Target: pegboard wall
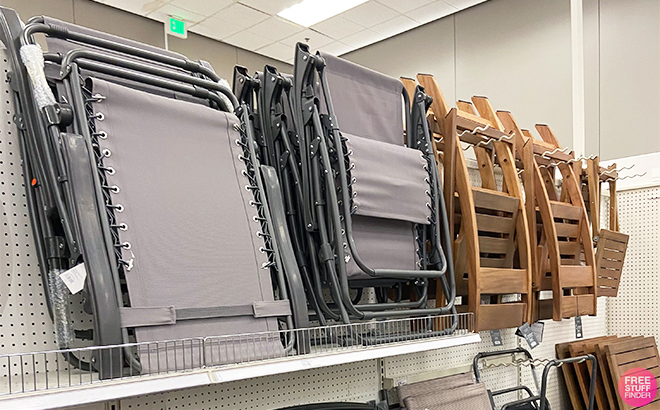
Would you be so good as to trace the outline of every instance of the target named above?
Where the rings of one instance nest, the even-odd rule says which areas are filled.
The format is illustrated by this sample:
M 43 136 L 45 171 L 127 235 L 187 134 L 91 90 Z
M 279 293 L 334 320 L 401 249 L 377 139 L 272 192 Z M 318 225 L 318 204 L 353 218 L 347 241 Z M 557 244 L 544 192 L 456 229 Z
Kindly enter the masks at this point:
M 652 187 L 618 192 L 619 220 L 621 231 L 630 235 L 618 296 L 608 299 L 608 333 L 614 335 L 653 335 L 660 342 L 660 187 Z
M 156 394 L 74 408 L 86 410 L 98 410 L 253 409 L 274 409 L 290 405 L 327 401 L 363 401 L 374 400 L 385 379 L 406 381 L 421 373 L 438 375 L 471 370 L 472 359 L 479 352 L 523 346 L 524 341 L 516 336 L 513 329 L 502 330 L 503 346 L 496 348 L 492 344 L 489 332 L 481 332 L 482 342 L 471 345 L 303 371 Z M 57 348 L 54 328 L 48 314 L 30 227 L 16 131 L 12 118 L 14 110 L 7 81 L 0 81 L 0 164 L 0 197 L 2 201 L 0 235 L 3 252 L 0 270 L 0 349 L 3 353 L 39 351 Z M 607 300 L 599 299 L 598 317 L 583 317 L 584 338 L 609 334 L 660 335 L 660 187 L 618 193 L 621 230 L 631 235 L 619 298 Z M 554 344 L 575 339 L 574 319 L 559 322 L 545 321 L 544 340 L 532 353 L 537 358 L 549 359 L 555 357 Z M 483 370 L 484 381 L 490 389 L 498 389 L 521 383 L 533 386 L 528 368 L 497 368 Z M 562 393 L 560 375 L 554 372 L 549 387 L 549 396 L 553 410 L 571 409 L 567 399 Z M 80 298 L 72 298 L 70 303 L 72 316 L 77 325 L 85 325 L 90 319 L 82 314 Z M 7 73 L 7 64 L 4 50 L 0 50 L 0 67 Z M 471 182 L 476 185 L 481 182 L 475 169 L 471 174 Z

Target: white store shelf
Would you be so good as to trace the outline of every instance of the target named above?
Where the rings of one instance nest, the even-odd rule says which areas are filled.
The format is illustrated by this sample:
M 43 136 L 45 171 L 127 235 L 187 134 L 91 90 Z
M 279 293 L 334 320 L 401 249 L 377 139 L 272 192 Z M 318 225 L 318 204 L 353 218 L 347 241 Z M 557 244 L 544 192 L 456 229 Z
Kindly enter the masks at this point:
M 341 352 L 277 359 L 241 365 L 231 365 L 215 368 L 208 368 L 182 373 L 137 377 L 123 380 L 101 381 L 87 385 L 59 389 L 13 394 L 0 399 L 0 408 L 7 410 L 53 409 L 74 404 L 79 405 L 114 400 L 129 397 L 234 381 L 336 365 L 446 348 L 481 342 L 479 334 L 468 334 L 460 336 L 448 337 L 360 348 L 351 348 Z

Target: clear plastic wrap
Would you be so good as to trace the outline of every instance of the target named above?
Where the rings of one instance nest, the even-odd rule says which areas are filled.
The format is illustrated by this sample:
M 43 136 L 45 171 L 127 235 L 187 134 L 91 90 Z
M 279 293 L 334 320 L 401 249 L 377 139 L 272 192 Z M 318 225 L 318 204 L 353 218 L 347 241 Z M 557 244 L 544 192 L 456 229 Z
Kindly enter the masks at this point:
M 59 348 L 63 349 L 70 347 L 73 340 L 73 334 L 74 332 L 71 319 L 70 307 L 70 301 L 71 293 L 60 277 L 60 274 L 64 271 L 58 270 L 53 270 L 49 272 L 48 282 L 50 298 L 55 326 L 56 339 L 58 343 Z
M 35 99 L 39 108 L 42 108 L 49 105 L 55 104 L 56 100 L 47 82 L 44 71 L 44 63 L 43 52 L 41 48 L 38 44 L 29 44 L 21 47 L 20 52 L 21 59 L 29 75 Z

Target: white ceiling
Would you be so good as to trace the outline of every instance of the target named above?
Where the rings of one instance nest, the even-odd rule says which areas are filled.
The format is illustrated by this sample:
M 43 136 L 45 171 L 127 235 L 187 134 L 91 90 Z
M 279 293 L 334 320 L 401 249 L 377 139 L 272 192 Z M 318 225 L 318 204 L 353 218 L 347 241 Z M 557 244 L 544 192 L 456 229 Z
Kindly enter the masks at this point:
M 98 2 L 163 22 L 174 16 L 185 20 L 190 31 L 288 63 L 292 63 L 295 44 L 300 41 L 308 43 L 313 51 L 319 49 L 331 54 L 340 55 L 376 42 L 488 0 L 370 0 L 356 7 L 307 28 L 280 18 L 275 14 L 303 0 L 93 0 Z

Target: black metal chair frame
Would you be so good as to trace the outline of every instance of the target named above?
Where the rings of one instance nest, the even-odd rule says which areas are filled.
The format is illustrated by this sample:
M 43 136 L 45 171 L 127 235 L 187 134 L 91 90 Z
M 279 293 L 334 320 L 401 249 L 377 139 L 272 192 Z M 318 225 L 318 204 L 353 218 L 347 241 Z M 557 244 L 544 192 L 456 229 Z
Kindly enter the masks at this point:
M 278 72 L 274 66 L 266 65 L 263 72 L 257 72 L 252 78 L 245 67 L 236 66 L 234 70 L 233 90 L 239 101 L 247 106 L 251 111 L 250 117 L 253 122 L 258 149 L 262 163 L 272 166 L 277 172 L 282 188 L 290 236 L 307 293 L 308 301 L 316 320 L 322 325 L 327 324 L 326 318 L 337 321 L 341 317 L 331 310 L 322 295 L 322 282 L 316 260 L 316 253 L 310 249 L 318 249 L 314 237 L 304 228 L 301 211 L 302 200 L 301 179 L 298 163 L 298 135 L 291 117 L 286 114 L 292 112 L 290 91 L 292 87 L 291 80 Z

